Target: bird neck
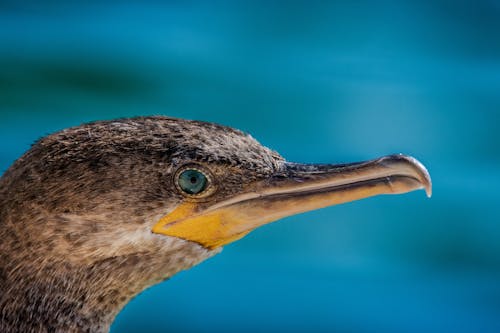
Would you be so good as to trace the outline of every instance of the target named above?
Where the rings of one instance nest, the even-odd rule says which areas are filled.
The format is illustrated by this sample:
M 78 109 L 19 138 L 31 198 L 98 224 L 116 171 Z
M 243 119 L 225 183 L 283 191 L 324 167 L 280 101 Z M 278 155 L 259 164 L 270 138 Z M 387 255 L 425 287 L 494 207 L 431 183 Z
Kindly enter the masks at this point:
M 171 252 L 167 258 L 163 257 L 161 267 L 157 264 L 159 259 L 151 254 L 139 253 L 117 256 L 82 266 L 75 266 L 66 262 L 51 265 L 31 261 L 27 258 L 23 261 L 0 258 L 0 333 L 27 332 L 108 332 L 115 317 L 127 302 L 147 287 L 166 279 L 180 270 L 190 268 L 194 263 L 185 263 L 184 256 L 192 254 L 189 248 L 180 248 Z M 200 257 L 199 261 L 206 259 Z
M 123 257 L 115 257 L 88 266 L 76 267 L 70 264 L 64 265 L 48 265 L 36 272 L 36 264 L 32 267 L 22 266 L 15 270 L 10 270 L 9 275 L 1 277 L 0 314 L 0 332 L 8 333 L 15 332 L 43 332 L 47 331 L 66 332 L 108 332 L 113 319 L 123 306 L 136 294 L 145 288 L 144 283 L 138 283 L 131 272 L 133 267 L 137 267 L 138 256 L 134 255 L 130 255 Z M 129 279 L 130 285 L 125 285 L 116 278 L 117 274 L 125 280 Z

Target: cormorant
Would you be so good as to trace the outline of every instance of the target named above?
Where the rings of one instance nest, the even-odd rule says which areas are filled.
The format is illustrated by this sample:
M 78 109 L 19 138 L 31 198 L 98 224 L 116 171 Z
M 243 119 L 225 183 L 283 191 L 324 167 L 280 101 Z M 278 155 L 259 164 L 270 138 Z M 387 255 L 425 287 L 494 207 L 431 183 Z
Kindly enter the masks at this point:
M 293 214 L 380 194 L 402 193 L 422 188 L 430 195 L 431 181 L 426 169 L 414 158 L 402 155 L 392 155 L 365 162 L 339 165 L 288 163 L 277 153 L 261 145 L 249 135 L 231 128 L 211 123 L 162 117 L 141 117 L 137 118 L 95 122 L 64 130 L 41 139 L 6 171 L 0 180 L 0 332 L 107 332 L 115 316 L 130 299 L 145 289 L 220 252 L 222 246 L 239 239 L 259 226 Z

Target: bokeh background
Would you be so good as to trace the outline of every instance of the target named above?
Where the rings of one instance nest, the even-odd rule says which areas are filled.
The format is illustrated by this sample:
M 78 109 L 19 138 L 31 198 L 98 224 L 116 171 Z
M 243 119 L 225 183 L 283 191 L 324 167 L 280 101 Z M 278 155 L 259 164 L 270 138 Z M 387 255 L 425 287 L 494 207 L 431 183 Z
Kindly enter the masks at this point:
M 434 195 L 429 201 L 421 191 L 399 196 L 382 196 L 291 217 L 262 228 L 224 249 L 223 254 L 146 291 L 131 302 L 117 318 L 111 332 L 500 332 L 500 45 L 500 2 L 495 0 L 467 1 L 174 1 L 170 2 L 116 1 L 4 1 L 0 1 L 0 167 L 1 173 L 38 138 L 53 131 L 93 120 L 156 114 L 217 122 L 243 129 L 290 160 L 300 162 L 350 162 L 398 152 L 414 155 L 427 165 L 434 181 Z

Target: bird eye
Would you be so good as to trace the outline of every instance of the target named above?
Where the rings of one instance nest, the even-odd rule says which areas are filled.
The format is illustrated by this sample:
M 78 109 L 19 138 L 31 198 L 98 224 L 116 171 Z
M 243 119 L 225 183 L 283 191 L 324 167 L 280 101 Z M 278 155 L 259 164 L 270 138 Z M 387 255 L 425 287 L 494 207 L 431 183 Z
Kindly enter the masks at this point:
M 186 169 L 179 174 L 178 179 L 178 184 L 181 190 L 188 194 L 194 195 L 203 192 L 207 188 L 208 182 L 207 176 L 200 171 L 195 169 Z

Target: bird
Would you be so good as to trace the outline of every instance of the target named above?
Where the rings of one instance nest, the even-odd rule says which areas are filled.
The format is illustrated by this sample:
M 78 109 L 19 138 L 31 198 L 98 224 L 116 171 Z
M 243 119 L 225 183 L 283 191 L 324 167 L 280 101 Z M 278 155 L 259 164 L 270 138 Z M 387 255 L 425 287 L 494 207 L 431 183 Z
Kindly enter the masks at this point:
M 388 155 L 363 162 L 343 164 L 304 164 L 288 162 L 278 153 L 262 145 L 250 135 L 239 130 L 213 123 L 160 116 L 146 116 L 93 122 L 62 130 L 41 138 L 3 174 L 0 180 L 0 333 L 71 332 L 108 332 L 116 315 L 135 296 L 148 287 L 161 282 L 219 253 L 224 246 L 243 237 L 256 228 L 284 217 L 312 210 L 381 194 L 400 194 L 424 188 L 430 197 L 432 188 L 430 176 L 425 167 L 413 157 L 400 154 Z

